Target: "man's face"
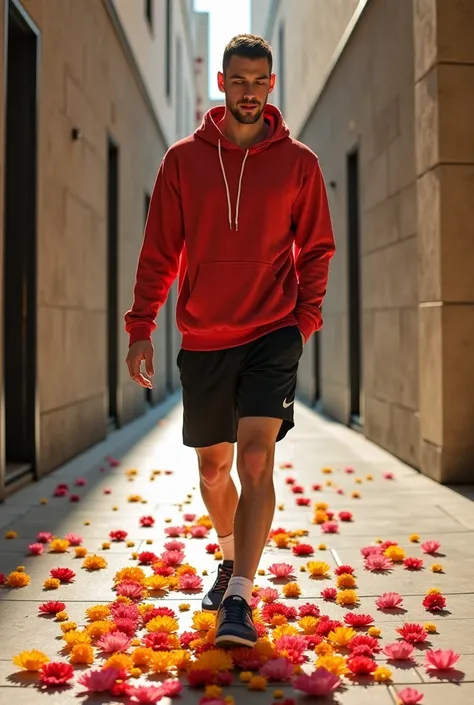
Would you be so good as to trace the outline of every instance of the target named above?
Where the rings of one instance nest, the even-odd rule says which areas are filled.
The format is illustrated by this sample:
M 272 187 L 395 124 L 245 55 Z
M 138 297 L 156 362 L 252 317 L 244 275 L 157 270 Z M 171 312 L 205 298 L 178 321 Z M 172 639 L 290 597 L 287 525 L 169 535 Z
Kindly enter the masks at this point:
M 267 102 L 269 93 L 273 90 L 275 82 L 275 75 L 270 73 L 269 61 L 265 58 L 257 59 L 250 59 L 233 55 L 225 73 L 219 72 L 218 77 L 218 86 L 221 92 L 225 93 L 227 107 L 238 122 L 245 124 L 251 124 L 257 122 L 261 115 Z

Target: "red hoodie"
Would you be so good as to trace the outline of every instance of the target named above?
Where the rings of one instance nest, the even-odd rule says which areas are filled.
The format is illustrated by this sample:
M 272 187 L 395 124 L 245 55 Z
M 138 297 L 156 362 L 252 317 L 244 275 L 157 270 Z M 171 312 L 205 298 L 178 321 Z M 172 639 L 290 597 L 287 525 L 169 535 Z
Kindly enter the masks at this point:
M 189 137 L 171 146 L 162 161 L 154 187 L 138 264 L 133 305 L 124 317 L 131 344 L 140 340 L 149 340 L 158 314 L 178 273 L 179 289 L 176 316 L 184 349 L 201 351 L 223 349 L 247 343 L 280 327 L 297 324 L 306 340 L 322 326 L 321 307 L 326 291 L 329 263 L 335 248 L 324 182 L 317 157 L 309 148 L 291 137 L 279 109 L 267 104 L 264 115 L 270 129 L 266 139 L 245 150 L 226 138 L 217 126 L 224 116 L 224 106 L 215 107 L 207 112 L 200 127 Z

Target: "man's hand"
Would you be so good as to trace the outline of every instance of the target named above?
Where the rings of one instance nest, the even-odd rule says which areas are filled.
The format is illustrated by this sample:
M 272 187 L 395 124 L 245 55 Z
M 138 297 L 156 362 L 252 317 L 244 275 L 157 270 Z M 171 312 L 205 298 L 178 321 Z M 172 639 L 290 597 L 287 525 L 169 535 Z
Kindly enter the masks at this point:
M 150 341 L 145 340 L 135 342 L 129 349 L 126 361 L 129 371 L 130 377 L 140 385 L 146 388 L 152 389 L 152 384 L 149 378 L 154 375 L 153 359 L 154 347 Z M 145 361 L 145 367 L 146 377 L 141 372 L 141 362 Z

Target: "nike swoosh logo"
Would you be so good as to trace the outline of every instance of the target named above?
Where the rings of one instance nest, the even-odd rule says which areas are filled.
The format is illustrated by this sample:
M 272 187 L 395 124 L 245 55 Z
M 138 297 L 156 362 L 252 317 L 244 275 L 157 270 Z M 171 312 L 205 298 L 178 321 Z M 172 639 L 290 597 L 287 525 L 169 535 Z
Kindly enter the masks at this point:
M 294 400 L 290 402 L 287 402 L 286 397 L 285 400 L 283 402 L 283 406 L 284 408 L 288 408 L 290 406 L 294 403 Z

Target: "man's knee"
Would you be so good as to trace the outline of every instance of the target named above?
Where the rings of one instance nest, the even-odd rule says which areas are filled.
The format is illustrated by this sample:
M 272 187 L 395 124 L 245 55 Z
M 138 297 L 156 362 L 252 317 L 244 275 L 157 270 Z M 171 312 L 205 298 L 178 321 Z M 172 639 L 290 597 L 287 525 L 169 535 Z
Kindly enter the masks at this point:
M 223 484 L 228 480 L 231 470 L 231 464 L 227 461 L 220 461 L 213 458 L 199 457 L 199 466 L 200 478 L 203 485 L 208 488 L 213 488 L 218 487 Z
M 239 451 L 238 456 L 238 470 L 242 486 L 254 486 L 259 484 L 263 481 L 270 479 L 273 473 L 273 466 L 274 446 L 269 444 L 262 440 L 256 439 L 247 441 Z

